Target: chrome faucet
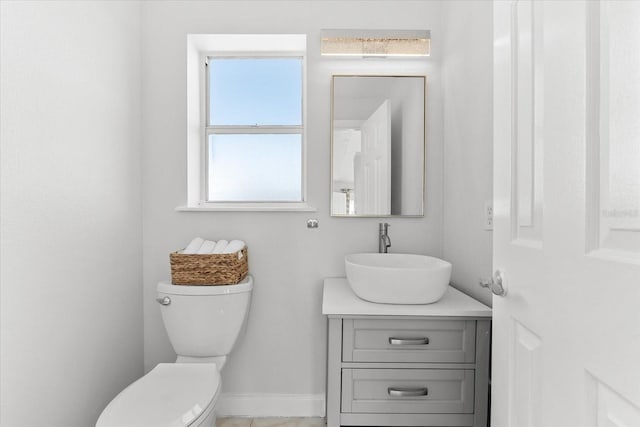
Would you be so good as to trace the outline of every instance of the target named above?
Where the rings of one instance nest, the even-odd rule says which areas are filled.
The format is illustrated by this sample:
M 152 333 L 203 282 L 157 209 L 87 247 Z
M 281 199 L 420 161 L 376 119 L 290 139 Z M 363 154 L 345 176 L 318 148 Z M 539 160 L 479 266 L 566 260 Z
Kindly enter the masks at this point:
M 390 246 L 391 248 L 391 243 L 390 239 L 388 235 L 388 231 L 389 223 L 379 223 L 379 253 L 387 253 Z

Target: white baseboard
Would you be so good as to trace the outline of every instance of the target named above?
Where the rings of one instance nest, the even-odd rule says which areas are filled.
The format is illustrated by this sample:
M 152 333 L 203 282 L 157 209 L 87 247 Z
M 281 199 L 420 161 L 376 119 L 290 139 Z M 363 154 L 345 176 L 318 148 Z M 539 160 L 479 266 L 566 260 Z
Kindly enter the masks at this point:
M 223 417 L 316 417 L 325 417 L 325 394 L 264 394 L 222 393 L 220 396 L 216 405 L 216 412 L 218 416 Z

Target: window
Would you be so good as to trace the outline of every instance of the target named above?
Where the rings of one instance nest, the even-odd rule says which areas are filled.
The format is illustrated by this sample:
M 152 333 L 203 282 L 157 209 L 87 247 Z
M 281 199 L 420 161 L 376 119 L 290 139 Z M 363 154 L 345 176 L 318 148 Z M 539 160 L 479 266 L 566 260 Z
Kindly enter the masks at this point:
M 281 210 L 316 211 L 306 203 L 305 74 L 306 35 L 223 35 L 189 34 L 187 39 L 187 204 L 177 210 Z
M 209 56 L 207 60 L 207 110 L 206 139 L 207 165 L 206 193 L 208 202 L 301 202 L 303 195 L 302 164 L 303 148 L 303 116 L 302 87 L 303 57 L 221 57 Z

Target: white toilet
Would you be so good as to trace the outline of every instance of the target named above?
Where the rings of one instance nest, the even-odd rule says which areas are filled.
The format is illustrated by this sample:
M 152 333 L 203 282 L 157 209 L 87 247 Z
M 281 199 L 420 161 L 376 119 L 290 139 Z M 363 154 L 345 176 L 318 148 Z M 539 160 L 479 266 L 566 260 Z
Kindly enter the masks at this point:
M 178 357 L 175 363 L 160 363 L 146 375 L 129 386 L 115 397 L 104 410 L 97 421 L 96 427 L 214 427 L 216 418 L 215 407 L 221 387 L 220 372 L 238 337 L 242 334 L 248 313 L 253 283 L 250 275 L 237 285 L 209 286 L 186 286 L 160 282 L 157 287 L 162 316 L 169 338 Z

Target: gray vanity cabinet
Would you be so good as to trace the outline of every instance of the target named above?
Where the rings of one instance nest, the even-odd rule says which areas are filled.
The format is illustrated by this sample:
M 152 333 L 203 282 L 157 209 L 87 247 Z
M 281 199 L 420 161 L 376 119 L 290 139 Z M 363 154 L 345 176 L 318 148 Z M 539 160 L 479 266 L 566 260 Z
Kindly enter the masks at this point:
M 486 427 L 488 416 L 490 331 L 491 324 L 490 309 L 454 289 L 449 290 L 441 305 L 401 306 L 368 303 L 354 296 L 343 279 L 326 279 L 323 311 L 328 317 L 327 410 L 327 426 L 437 426 Z M 456 307 L 457 302 L 467 303 Z

